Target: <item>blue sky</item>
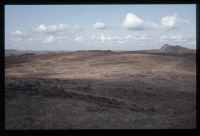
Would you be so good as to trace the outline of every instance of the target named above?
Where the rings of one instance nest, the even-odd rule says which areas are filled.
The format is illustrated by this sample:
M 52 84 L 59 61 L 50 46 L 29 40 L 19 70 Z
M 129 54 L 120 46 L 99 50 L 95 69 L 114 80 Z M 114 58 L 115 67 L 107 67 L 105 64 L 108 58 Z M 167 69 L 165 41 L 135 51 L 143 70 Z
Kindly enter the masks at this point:
M 91 50 L 95 49 L 110 50 L 141 50 L 159 48 L 165 43 L 172 44 L 177 44 L 191 48 L 196 48 L 196 5 L 192 4 L 192 5 L 185 4 L 163 5 L 158 4 L 156 5 L 9 5 L 5 6 L 5 48 L 8 49 L 31 50 Z

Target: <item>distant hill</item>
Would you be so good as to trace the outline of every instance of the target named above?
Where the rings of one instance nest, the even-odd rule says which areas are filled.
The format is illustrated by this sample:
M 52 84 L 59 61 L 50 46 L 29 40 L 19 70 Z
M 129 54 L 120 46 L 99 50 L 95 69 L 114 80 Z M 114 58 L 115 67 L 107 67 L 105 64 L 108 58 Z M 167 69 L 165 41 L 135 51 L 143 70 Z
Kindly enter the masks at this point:
M 137 51 L 135 52 L 141 53 L 145 53 L 159 55 L 166 55 L 181 56 L 196 56 L 196 51 L 195 49 L 191 49 L 184 47 L 183 47 L 179 45 L 173 45 L 165 44 L 159 49 L 145 50 Z
M 61 52 L 59 51 L 39 51 L 25 50 L 20 50 L 10 49 L 6 49 L 5 52 L 5 56 L 16 55 L 30 55 L 41 54 L 45 54 L 52 53 Z
M 195 53 L 195 50 L 193 49 L 191 49 L 177 45 L 173 46 L 173 45 L 164 44 L 161 48 L 161 50 L 160 48 L 161 52 L 167 53 L 178 54 L 182 55 L 183 54 L 191 54 Z
M 85 50 L 71 51 L 73 52 L 103 52 L 107 53 L 118 52 L 123 52 L 132 53 L 134 52 L 147 54 L 164 55 L 183 56 L 183 55 L 190 56 L 196 56 L 196 51 L 195 49 L 191 49 L 184 47 L 183 47 L 179 45 L 173 45 L 165 44 L 159 49 L 146 50 L 134 51 L 121 51 L 103 50 Z M 5 56 L 16 55 L 28 55 L 45 54 L 54 53 L 58 53 L 71 52 L 69 51 L 38 51 L 26 50 L 22 50 L 6 49 L 5 52 Z

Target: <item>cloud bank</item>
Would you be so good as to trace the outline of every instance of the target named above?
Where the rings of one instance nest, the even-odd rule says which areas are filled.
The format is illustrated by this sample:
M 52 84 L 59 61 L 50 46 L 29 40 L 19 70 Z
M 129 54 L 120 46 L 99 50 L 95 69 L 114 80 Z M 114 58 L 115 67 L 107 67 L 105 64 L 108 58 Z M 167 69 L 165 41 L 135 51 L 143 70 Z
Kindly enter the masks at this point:
M 39 25 L 35 30 L 35 31 L 40 32 L 44 32 L 45 34 L 45 32 L 49 33 L 54 32 L 61 32 L 66 30 L 69 26 L 64 24 L 54 25 L 49 25 L 47 26 L 43 24 Z

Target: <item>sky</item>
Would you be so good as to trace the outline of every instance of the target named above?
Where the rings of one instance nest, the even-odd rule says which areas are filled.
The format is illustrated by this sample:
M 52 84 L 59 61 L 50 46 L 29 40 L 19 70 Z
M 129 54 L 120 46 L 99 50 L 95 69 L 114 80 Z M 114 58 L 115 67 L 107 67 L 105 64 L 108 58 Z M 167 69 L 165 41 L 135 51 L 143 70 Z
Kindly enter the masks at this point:
M 164 44 L 180 45 L 186 47 L 196 49 L 196 4 L 170 4 L 166 5 L 158 4 L 139 4 L 135 5 L 128 4 L 130 5 L 5 5 L 5 49 L 32 50 L 54 50 L 59 51 L 63 50 L 67 51 L 84 50 L 144 50 L 160 48 Z

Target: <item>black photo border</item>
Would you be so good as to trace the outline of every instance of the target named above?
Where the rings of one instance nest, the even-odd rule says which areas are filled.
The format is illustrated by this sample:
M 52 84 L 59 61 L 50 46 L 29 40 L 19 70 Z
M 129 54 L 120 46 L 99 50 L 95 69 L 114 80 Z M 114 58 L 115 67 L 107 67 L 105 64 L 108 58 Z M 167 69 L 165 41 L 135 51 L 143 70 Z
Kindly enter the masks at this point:
M 199 112 L 199 98 L 200 96 L 198 84 L 199 84 L 199 65 L 200 61 L 199 56 L 199 35 L 200 37 L 199 30 L 199 22 L 200 8 L 198 2 L 198 0 L 0 0 L 0 19 L 1 23 L 0 24 L 1 35 L 0 41 L 1 39 L 0 48 L 0 59 L 1 65 L 0 63 L 1 68 L 0 72 L 1 76 L 0 99 L 0 116 L 1 120 L 0 124 L 1 128 L 0 131 L 0 135 L 27 135 L 25 136 L 32 135 L 56 135 L 60 134 L 75 135 L 73 136 L 80 135 L 92 135 L 90 136 L 98 135 L 102 136 L 117 135 L 136 135 L 134 134 L 140 135 L 144 134 L 149 136 L 151 132 L 154 136 L 154 134 L 165 135 L 171 135 L 178 134 L 182 135 L 186 134 L 191 135 L 198 134 L 198 130 L 200 125 L 199 118 L 200 113 Z M 102 129 L 96 130 L 5 130 L 5 74 L 5 28 L 4 30 L 5 22 L 5 5 L 64 5 L 66 4 L 68 5 L 73 4 L 196 4 L 196 60 L 196 83 L 197 81 L 196 88 L 196 110 L 197 108 L 196 117 L 196 129 L 164 129 L 150 130 L 140 129 L 142 130 L 134 129 L 123 129 L 125 130 L 120 129 L 112 130 L 110 129 L 106 130 Z

